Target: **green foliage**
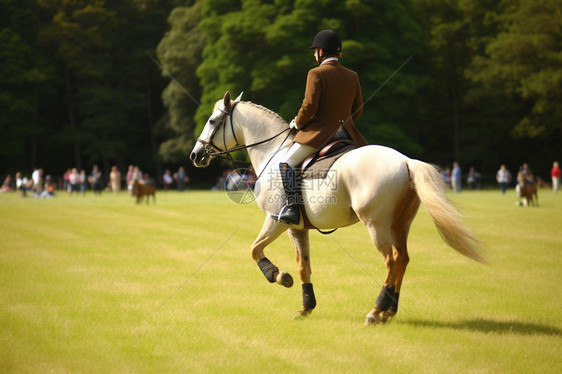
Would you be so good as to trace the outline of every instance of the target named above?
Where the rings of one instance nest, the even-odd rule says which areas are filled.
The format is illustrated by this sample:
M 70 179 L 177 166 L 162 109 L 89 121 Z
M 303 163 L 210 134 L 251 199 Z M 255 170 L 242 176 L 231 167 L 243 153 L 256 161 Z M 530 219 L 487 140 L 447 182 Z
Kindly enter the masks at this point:
M 57 1 L 37 0 L 14 2 L 5 0 L 0 2 L 6 23 L 0 34 L 7 46 L 11 44 L 18 49 L 6 48 L 3 53 L 10 53 L 12 57 L 0 60 L 0 70 L 3 78 L 17 80 L 17 84 L 10 83 L 10 90 L 4 90 L 7 105 L 20 110 L 6 112 L 2 125 L 10 141 L 1 144 L 0 149 L 10 152 L 10 158 L 2 158 L 0 169 L 13 172 L 20 170 L 27 174 L 32 166 L 42 166 L 52 173 L 60 173 L 69 166 L 87 167 L 96 162 L 107 172 L 110 166 L 116 164 L 123 170 L 130 163 L 142 163 L 154 169 L 155 161 L 150 155 L 150 147 L 156 121 L 162 114 L 162 105 L 159 98 L 163 85 L 157 69 L 146 54 L 155 55 L 154 49 L 164 30 L 167 15 L 175 0 L 127 0 L 118 2 L 61 0 Z M 20 109 L 24 103 L 27 109 Z
M 193 147 L 193 139 L 191 135 L 195 126 L 194 117 L 201 90 L 199 80 L 194 73 L 201 62 L 201 56 L 205 39 L 198 26 L 201 18 L 201 2 L 197 1 L 190 7 L 178 7 L 173 10 L 168 18 L 171 28 L 164 36 L 158 46 L 158 58 L 162 65 L 162 75 L 170 79 L 170 82 L 162 94 L 162 99 L 168 110 L 168 115 L 160 125 L 170 129 L 173 135 L 161 144 L 159 152 L 165 161 L 183 160 Z
M 307 71 L 317 65 L 308 47 L 317 30 L 331 27 L 343 37 L 343 64 L 359 73 L 366 108 L 357 125 L 371 143 L 389 145 L 409 155 L 445 166 L 456 159 L 467 169 L 469 163 L 486 173 L 494 173 L 500 163 L 508 163 L 513 170 L 526 160 L 546 179 L 551 160 L 561 158 L 559 145 L 562 141 L 562 69 L 560 0 L 406 0 L 400 1 L 362 0 L 55 0 L 1 0 L 0 49 L 0 103 L 3 115 L 0 119 L 0 170 L 13 172 L 39 165 L 58 173 L 68 167 L 100 163 L 105 172 L 115 163 L 123 170 L 129 163 L 140 164 L 152 173 L 159 172 L 160 162 L 183 163 L 215 103 L 227 90 L 276 111 L 288 121 L 296 115 L 302 101 Z M 412 53 L 416 55 L 378 94 L 371 96 Z
M 487 88 L 497 89 L 507 97 L 517 97 L 529 103 L 529 107 L 512 131 L 516 137 L 546 139 L 562 131 L 562 111 L 559 104 L 562 99 L 562 30 L 560 1 L 552 0 L 539 2 L 530 0 L 503 0 L 499 11 L 495 12 L 491 17 L 496 21 L 499 32 L 489 40 L 483 53 L 475 57 L 467 76 Z
M 30 87 L 37 77 L 29 63 L 31 52 L 30 46 L 21 40 L 20 36 L 11 29 L 4 29 L 0 31 L 0 41 L 2 48 L 0 51 L 0 57 L 3 62 L 1 66 L 2 70 L 0 75 L 2 80 L 2 85 L 3 89 L 0 93 L 0 103 L 5 110 L 9 112 L 22 113 L 31 113 L 33 110 L 33 105 L 29 96 L 25 95 L 25 90 Z
M 196 135 L 200 132 L 215 102 L 228 90 L 235 94 L 244 91 L 245 97 L 276 111 L 288 121 L 295 116 L 302 100 L 307 70 L 315 66 L 311 51 L 307 49 L 317 31 L 324 28 L 332 28 L 339 32 L 344 40 L 344 64 L 359 72 L 366 97 L 382 83 L 419 44 L 418 27 L 404 5 L 395 3 L 340 1 L 295 1 L 293 8 L 288 1 L 272 4 L 268 2 L 252 1 L 228 2 L 229 12 L 224 14 L 225 4 L 217 11 L 215 1 L 205 4 L 200 26 L 206 37 L 203 60 L 197 71 L 203 89 L 201 98 L 202 104 L 196 115 Z M 394 106 L 383 108 L 374 103 L 366 107 L 364 116 L 358 124 L 364 134 L 374 142 L 380 141 L 374 127 L 376 121 L 389 123 L 398 128 L 412 109 L 412 103 L 404 98 L 414 94 L 423 85 L 424 79 L 405 70 L 396 84 L 387 88 L 380 98 L 391 97 Z M 399 143 L 391 139 L 385 139 L 395 146 Z M 409 149 L 421 150 L 420 145 L 415 145 Z M 375 16 L 383 13 L 385 17 Z
M 423 14 L 429 15 L 424 22 L 429 34 L 426 41 L 428 67 L 434 67 L 426 99 L 422 105 L 427 112 L 426 123 L 432 118 L 431 130 L 444 135 L 432 136 L 425 133 L 421 135 L 432 142 L 430 149 L 446 149 L 446 153 L 465 164 L 469 163 L 485 170 L 493 171 L 502 163 L 512 163 L 512 169 L 524 162 L 530 162 L 538 167 L 544 178 L 549 176 L 550 160 L 560 157 L 559 144 L 562 139 L 560 111 L 557 104 L 561 100 L 560 61 L 560 2 L 515 0 L 495 1 L 468 0 L 457 2 L 434 0 L 422 0 L 418 2 Z M 429 158 L 444 159 L 437 151 Z
M 34 41 L 33 36 L 37 28 L 38 17 L 36 11 L 36 4 L 32 1 L 23 1 L 19 2 L 3 0 L 0 3 L 0 11 L 2 18 L 0 25 L 0 84 L 0 109 L 2 113 L 0 117 L 0 146 L 0 168 L 5 167 L 13 160 L 22 160 L 29 152 L 28 143 L 30 139 L 35 140 L 37 135 L 45 133 L 45 128 L 41 128 L 36 115 L 36 108 L 39 97 L 38 86 L 47 81 L 52 73 L 51 68 L 45 61 L 40 52 L 34 50 Z

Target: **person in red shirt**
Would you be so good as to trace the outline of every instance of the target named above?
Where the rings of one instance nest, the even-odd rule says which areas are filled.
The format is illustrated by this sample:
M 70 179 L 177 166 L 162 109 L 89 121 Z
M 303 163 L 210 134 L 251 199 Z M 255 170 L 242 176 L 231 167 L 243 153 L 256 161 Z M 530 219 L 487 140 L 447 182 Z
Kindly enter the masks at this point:
M 561 177 L 562 173 L 561 170 L 557 161 L 555 161 L 551 170 L 552 186 L 554 194 L 559 189 L 560 185 Z

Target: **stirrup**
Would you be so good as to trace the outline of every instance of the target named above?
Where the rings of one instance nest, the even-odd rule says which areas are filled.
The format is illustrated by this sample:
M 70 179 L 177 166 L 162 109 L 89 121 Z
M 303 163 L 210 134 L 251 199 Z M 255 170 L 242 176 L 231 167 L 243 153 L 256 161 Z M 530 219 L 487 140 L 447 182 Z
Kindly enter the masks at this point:
M 288 224 L 293 225 L 298 225 L 300 222 L 300 210 L 297 204 L 290 205 L 283 206 L 278 215 L 272 215 L 271 217 L 275 220 Z

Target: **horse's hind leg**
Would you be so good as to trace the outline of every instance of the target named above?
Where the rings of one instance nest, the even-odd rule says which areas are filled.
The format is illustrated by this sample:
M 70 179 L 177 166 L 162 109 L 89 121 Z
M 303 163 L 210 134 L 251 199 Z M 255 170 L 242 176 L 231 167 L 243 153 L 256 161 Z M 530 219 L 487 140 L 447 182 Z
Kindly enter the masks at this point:
M 297 264 L 300 278 L 302 282 L 302 290 L 303 300 L 302 309 L 298 312 L 297 317 L 304 317 L 310 314 L 316 306 L 316 301 L 313 288 L 311 281 L 311 273 L 312 273 L 310 261 L 309 230 L 303 230 L 289 229 L 289 236 L 294 247 Z
M 397 268 L 393 250 L 392 241 L 389 227 L 374 224 L 372 221 L 365 224 L 375 245 L 383 257 L 386 268 L 386 275 L 384 284 L 379 295 L 376 300 L 376 305 L 367 316 L 365 325 L 376 324 L 380 322 L 384 322 L 387 317 L 382 312 L 389 311 L 395 302 L 395 287 L 398 276 Z
M 398 304 L 401 287 L 409 259 L 407 247 L 407 240 L 411 225 L 419 207 L 420 201 L 415 194 L 411 193 L 404 201 L 402 208 L 396 216 L 390 230 L 368 226 L 369 232 L 379 250 L 384 257 L 387 273 L 384 284 L 373 309 L 367 316 L 366 325 L 375 324 L 381 322 L 385 322 L 396 314 L 398 310 Z M 387 243 L 388 237 L 390 237 L 390 244 Z
M 394 316 L 398 310 L 398 301 L 402 283 L 404 278 L 407 266 L 409 262 L 409 258 L 407 246 L 407 241 L 411 225 L 416 215 L 420 205 L 420 201 L 416 194 L 412 191 L 406 203 L 393 223 L 391 232 L 393 245 L 393 256 L 396 269 L 396 274 L 394 296 L 395 299 L 390 309 L 387 313 L 390 316 Z
M 394 282 L 390 289 L 393 293 L 393 294 L 389 301 L 389 305 L 388 309 L 382 311 L 380 315 L 382 322 L 386 322 L 389 317 L 393 317 L 398 311 L 398 304 L 401 287 L 408 263 L 409 263 L 409 257 L 407 247 L 407 241 L 410 225 L 396 227 L 393 225 L 392 235 L 393 247 L 393 258 L 395 275 Z
M 266 219 L 258 236 L 251 247 L 253 259 L 256 261 L 260 269 L 266 278 L 271 283 L 276 282 L 286 287 L 291 287 L 293 284 L 293 280 L 290 274 L 284 271 L 281 271 L 265 256 L 264 251 L 265 247 L 271 243 L 280 236 L 283 232 L 287 230 L 288 225 L 276 221 L 267 216 Z

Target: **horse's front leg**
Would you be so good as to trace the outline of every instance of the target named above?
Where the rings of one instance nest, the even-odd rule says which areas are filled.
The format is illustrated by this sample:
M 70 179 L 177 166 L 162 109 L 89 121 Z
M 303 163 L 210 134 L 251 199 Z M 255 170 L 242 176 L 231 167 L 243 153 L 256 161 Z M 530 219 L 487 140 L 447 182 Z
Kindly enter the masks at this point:
M 291 287 L 293 284 L 293 279 L 291 275 L 285 271 L 281 271 L 265 256 L 264 251 L 265 247 L 271 243 L 280 236 L 283 232 L 287 230 L 288 225 L 274 220 L 268 215 L 258 236 L 251 247 L 253 259 L 256 261 L 260 269 L 268 281 L 271 283 L 277 282 L 277 283 L 286 287 Z
M 289 229 L 289 235 L 295 251 L 296 259 L 299 273 L 302 283 L 303 304 L 302 309 L 298 312 L 297 317 L 304 317 L 310 314 L 316 306 L 316 301 L 313 288 L 311 281 L 310 248 L 309 243 L 309 231 L 305 230 Z

